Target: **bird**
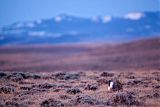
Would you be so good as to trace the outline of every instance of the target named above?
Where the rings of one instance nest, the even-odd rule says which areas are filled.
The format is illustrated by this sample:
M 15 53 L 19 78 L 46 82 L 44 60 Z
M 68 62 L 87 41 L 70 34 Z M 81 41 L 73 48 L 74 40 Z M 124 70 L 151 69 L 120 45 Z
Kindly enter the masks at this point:
M 108 91 L 118 91 L 123 89 L 122 84 L 119 80 L 109 80 L 108 83 Z

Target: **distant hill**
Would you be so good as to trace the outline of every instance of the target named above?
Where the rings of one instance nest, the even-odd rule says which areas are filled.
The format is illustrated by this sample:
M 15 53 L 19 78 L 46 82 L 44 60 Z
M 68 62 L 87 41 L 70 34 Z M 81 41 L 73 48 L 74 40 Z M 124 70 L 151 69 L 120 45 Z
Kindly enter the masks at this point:
M 136 70 L 140 69 L 147 70 L 160 70 L 160 38 L 156 38 L 152 39 L 146 39 L 124 43 L 115 45 L 107 45 L 105 44 L 101 45 L 97 44 L 93 45 L 69 45 L 47 46 L 4 46 L 0 47 L 0 71 L 46 71 L 51 72 L 59 70 L 66 71 L 70 71 L 93 70 L 119 70 L 117 71 L 126 70 Z
M 81 62 L 81 66 L 84 67 L 91 69 L 106 70 L 126 70 L 145 69 L 149 70 L 154 69 L 160 69 L 160 38 L 155 38 L 151 39 L 144 39 L 136 41 L 128 42 L 129 43 L 124 43 L 117 45 L 106 46 L 104 45 L 101 46 L 96 48 L 91 52 L 88 54 L 82 56 L 84 57 L 77 57 L 75 62 L 73 62 L 71 63 Z M 85 66 L 88 65 L 90 66 Z
M 122 17 L 117 17 L 105 16 L 103 17 L 97 16 L 90 18 L 86 18 L 76 17 L 68 15 L 64 15 L 66 14 L 56 16 L 50 19 L 45 19 L 33 21 L 19 22 L 14 23 L 0 28 L 0 45 L 8 45 L 35 44 L 66 44 L 70 43 L 99 42 L 118 42 L 146 38 L 156 37 L 160 35 L 160 12 L 142 12 L 144 13 L 136 12 L 132 12 L 134 13 L 129 13 L 125 15 Z

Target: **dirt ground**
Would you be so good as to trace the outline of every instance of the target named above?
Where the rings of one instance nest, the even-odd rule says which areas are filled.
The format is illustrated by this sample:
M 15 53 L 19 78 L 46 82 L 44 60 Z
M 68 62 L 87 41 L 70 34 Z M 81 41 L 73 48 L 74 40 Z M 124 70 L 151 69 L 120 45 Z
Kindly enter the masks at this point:
M 91 71 L 67 72 L 59 71 L 51 73 L 51 72 L 32 73 L 16 72 L 6 72 L 0 71 L 0 107 L 88 107 L 90 106 L 95 107 L 118 106 L 135 106 L 156 107 L 160 107 L 160 71 L 153 70 L 143 71 L 142 70 L 136 71 L 131 71 Z M 116 91 L 108 91 L 107 89 L 109 80 L 120 80 L 123 89 Z

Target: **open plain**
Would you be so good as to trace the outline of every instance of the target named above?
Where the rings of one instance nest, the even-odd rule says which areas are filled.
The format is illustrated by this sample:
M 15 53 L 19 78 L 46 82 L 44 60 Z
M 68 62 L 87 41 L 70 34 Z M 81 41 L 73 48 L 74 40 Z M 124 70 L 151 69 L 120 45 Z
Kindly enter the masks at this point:
M 90 106 L 95 107 L 118 106 L 132 106 L 159 107 L 160 105 L 160 45 L 160 41 L 159 37 L 154 39 L 149 39 L 130 42 L 122 44 L 114 45 L 87 45 L 63 46 L 65 45 L 57 46 L 6 46 L 0 47 L 0 107 L 86 107 Z M 108 91 L 107 89 L 109 80 L 118 80 L 121 82 L 123 89 L 116 91 Z

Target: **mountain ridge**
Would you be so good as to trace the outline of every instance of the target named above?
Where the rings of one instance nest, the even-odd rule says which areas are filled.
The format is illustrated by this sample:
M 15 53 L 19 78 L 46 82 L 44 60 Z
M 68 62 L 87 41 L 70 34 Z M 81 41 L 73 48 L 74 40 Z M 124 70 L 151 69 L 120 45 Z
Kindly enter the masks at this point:
M 159 21 L 160 17 L 160 11 L 156 12 L 142 12 L 144 13 L 136 12 L 125 14 L 124 17 L 113 17 L 109 16 L 99 17 L 100 16 L 89 18 L 84 18 L 67 15 L 64 14 L 56 16 L 53 18 L 34 21 L 22 22 L 17 22 L 7 26 L 1 28 L 0 31 L 0 45 L 4 45 L 9 44 L 13 45 L 30 44 L 53 44 L 74 43 L 93 42 L 98 41 L 102 42 L 117 41 L 125 41 L 137 39 L 141 38 L 156 37 L 160 35 L 160 23 Z

